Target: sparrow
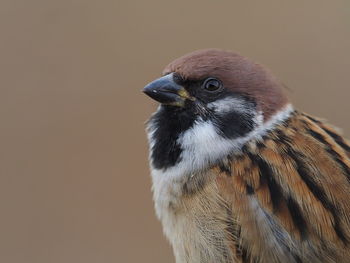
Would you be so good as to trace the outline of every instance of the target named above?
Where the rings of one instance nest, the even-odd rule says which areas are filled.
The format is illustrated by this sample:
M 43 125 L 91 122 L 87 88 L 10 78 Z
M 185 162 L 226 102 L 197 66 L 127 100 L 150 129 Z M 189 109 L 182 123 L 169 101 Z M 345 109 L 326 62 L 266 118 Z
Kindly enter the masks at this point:
M 322 120 L 294 108 L 284 93 L 284 86 L 268 69 L 237 53 L 216 49 L 207 49 L 193 52 L 175 60 L 165 67 L 162 77 L 146 85 L 143 92 L 161 104 L 147 123 L 153 196 L 157 216 L 162 224 L 164 233 L 172 246 L 176 262 L 207 263 L 250 262 L 271 263 L 275 262 L 292 263 L 310 262 L 315 263 L 350 262 L 350 146 L 337 129 Z

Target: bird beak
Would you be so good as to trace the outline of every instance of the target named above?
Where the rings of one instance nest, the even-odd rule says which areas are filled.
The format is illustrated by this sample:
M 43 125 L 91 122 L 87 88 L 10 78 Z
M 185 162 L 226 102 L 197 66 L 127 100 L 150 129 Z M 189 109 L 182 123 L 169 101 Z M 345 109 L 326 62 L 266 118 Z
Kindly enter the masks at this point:
M 173 74 L 168 74 L 146 85 L 143 90 L 144 93 L 153 99 L 163 104 L 175 106 L 184 107 L 186 100 L 194 100 L 185 89 L 184 87 L 176 83 L 173 79 Z

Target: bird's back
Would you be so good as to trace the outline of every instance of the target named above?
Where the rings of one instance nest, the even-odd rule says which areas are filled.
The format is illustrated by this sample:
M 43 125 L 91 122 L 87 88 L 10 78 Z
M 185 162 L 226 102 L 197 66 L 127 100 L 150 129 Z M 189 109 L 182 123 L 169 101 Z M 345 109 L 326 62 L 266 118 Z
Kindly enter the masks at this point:
M 322 121 L 302 113 L 295 112 L 288 120 L 279 125 L 259 142 L 252 142 L 245 147 L 240 155 L 232 157 L 231 161 L 223 167 L 217 167 L 219 175 L 217 182 L 225 200 L 225 204 L 229 206 L 235 227 L 233 232 L 228 234 L 232 239 L 233 252 L 240 262 L 350 262 L 349 244 L 350 236 L 350 175 L 349 146 L 336 130 Z

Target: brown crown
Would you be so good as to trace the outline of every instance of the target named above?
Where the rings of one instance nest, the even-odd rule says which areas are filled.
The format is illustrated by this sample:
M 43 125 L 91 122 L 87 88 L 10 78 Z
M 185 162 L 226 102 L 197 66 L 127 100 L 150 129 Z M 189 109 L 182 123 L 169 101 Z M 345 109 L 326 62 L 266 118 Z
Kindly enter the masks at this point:
M 288 100 L 284 93 L 282 84 L 273 76 L 271 72 L 259 64 L 254 62 L 247 58 L 233 52 L 216 49 L 205 49 L 196 51 L 183 56 L 173 61 L 164 69 L 163 74 L 175 72 L 181 75 L 184 79 L 195 80 L 200 80 L 209 77 L 215 77 L 220 79 L 223 83 L 225 87 L 235 92 L 240 93 L 252 98 L 257 102 L 258 108 L 263 112 L 265 121 L 269 119 L 272 115 L 286 105 Z

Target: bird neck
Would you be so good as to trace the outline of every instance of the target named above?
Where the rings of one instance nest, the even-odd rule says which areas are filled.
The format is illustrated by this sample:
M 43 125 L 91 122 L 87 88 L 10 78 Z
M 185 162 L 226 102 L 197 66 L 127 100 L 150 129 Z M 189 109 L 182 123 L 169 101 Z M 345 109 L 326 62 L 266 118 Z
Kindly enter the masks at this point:
M 259 140 L 277 125 L 288 119 L 294 110 L 291 104 L 288 104 L 265 122 L 263 122 L 262 112 L 256 115 L 254 121 L 255 122 L 254 129 L 241 137 L 231 139 L 223 136 L 213 121 L 203 120 L 198 120 L 195 115 L 191 115 L 187 112 L 176 112 L 167 108 L 161 107 L 148 123 L 148 135 L 150 146 L 150 156 L 152 169 L 162 171 L 169 174 L 169 176 L 179 176 L 206 169 L 215 164 L 220 160 L 231 154 L 239 153 L 244 145 L 248 142 L 254 140 Z

